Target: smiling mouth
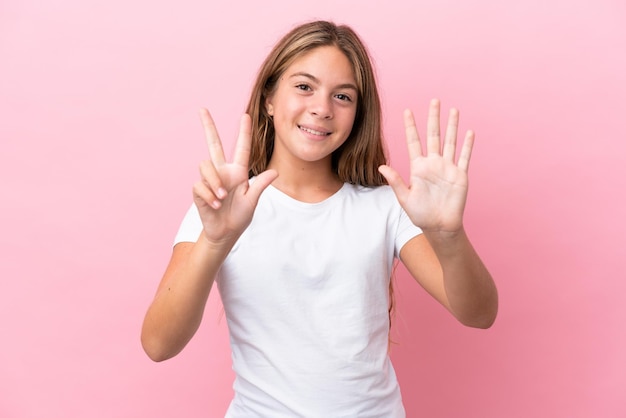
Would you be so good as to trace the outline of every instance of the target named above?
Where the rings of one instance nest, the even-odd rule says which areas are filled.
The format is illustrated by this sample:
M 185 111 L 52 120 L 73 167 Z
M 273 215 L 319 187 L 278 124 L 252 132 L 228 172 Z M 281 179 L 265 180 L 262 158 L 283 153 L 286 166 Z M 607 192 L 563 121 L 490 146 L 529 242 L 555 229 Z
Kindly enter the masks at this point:
M 323 132 L 308 128 L 298 125 L 299 129 L 311 134 L 321 136 L 327 136 L 331 134 L 331 132 Z

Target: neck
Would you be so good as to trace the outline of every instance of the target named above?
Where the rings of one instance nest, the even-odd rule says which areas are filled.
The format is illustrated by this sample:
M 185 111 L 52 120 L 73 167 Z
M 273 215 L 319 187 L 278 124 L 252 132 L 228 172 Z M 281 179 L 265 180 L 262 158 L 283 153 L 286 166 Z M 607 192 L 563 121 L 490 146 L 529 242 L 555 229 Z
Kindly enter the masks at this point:
M 272 185 L 284 193 L 295 199 L 305 202 L 312 203 L 323 201 L 335 193 L 341 188 L 343 184 L 336 174 L 332 171 L 330 158 L 314 162 L 292 161 L 272 158 L 267 169 L 273 169 L 277 171 L 279 175 Z

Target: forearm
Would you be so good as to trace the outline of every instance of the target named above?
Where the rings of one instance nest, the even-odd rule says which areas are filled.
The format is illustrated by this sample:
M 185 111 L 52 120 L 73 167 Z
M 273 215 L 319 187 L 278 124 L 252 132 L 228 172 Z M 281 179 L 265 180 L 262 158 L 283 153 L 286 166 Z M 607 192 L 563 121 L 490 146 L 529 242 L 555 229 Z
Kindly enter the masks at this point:
M 498 296 L 495 284 L 490 274 L 471 244 L 464 230 L 462 228 L 457 234 L 444 234 L 429 232 L 425 232 L 426 237 L 431 245 L 441 265 L 445 291 L 450 309 L 457 319 L 465 325 L 480 328 L 487 328 L 492 325 L 496 318 L 498 307 Z
M 232 246 L 228 244 L 220 245 L 212 245 L 202 236 L 195 244 L 190 244 L 183 248 L 175 248 L 171 261 L 162 280 L 156 295 L 148 310 L 143 324 L 141 340 L 145 351 L 154 361 L 161 361 L 173 357 L 183 349 L 196 332 L 201 322 L 206 303 L 217 272 Z

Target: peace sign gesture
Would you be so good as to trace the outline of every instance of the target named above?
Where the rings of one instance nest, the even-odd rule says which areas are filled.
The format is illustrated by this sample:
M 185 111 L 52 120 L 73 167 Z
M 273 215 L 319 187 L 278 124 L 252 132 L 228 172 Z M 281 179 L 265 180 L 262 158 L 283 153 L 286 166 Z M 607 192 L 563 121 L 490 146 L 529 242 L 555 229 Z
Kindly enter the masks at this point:
M 408 152 L 410 160 L 410 179 L 408 187 L 395 169 L 382 165 L 379 170 L 393 189 L 400 203 L 414 224 L 426 231 L 457 233 L 463 226 L 462 219 L 468 191 L 468 168 L 475 135 L 471 130 L 466 133 L 463 145 L 457 162 L 455 164 L 459 111 L 451 108 L 442 149 L 440 135 L 440 104 L 438 100 L 432 100 L 430 105 L 427 126 L 427 134 L 426 155 L 423 154 L 420 140 L 412 112 L 406 109 L 404 119 Z
M 234 242 L 250 223 L 260 195 L 265 188 L 278 176 L 274 170 L 269 170 L 262 173 L 250 184 L 248 180 L 248 165 L 251 143 L 251 121 L 250 116 L 246 114 L 242 116 L 233 159 L 231 163 L 226 162 L 221 142 L 215 125 L 208 110 L 202 108 L 200 112 L 200 117 L 204 127 L 210 158 L 202 162 L 200 166 L 200 180 L 193 186 L 193 197 L 200 214 L 206 238 L 213 243 Z

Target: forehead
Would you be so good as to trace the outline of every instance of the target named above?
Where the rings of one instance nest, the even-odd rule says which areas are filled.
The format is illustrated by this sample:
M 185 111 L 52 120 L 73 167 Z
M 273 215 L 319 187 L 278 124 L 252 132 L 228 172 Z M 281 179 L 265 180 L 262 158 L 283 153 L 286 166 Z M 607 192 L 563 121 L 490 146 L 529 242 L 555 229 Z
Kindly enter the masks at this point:
M 343 82 L 350 82 L 355 83 L 354 69 L 353 65 L 344 52 L 335 46 L 323 46 L 315 48 L 300 55 L 289 65 L 285 71 L 285 76 L 288 77 L 296 73 L 306 73 L 314 76 L 317 78 L 323 77 L 330 80 L 337 80 Z

